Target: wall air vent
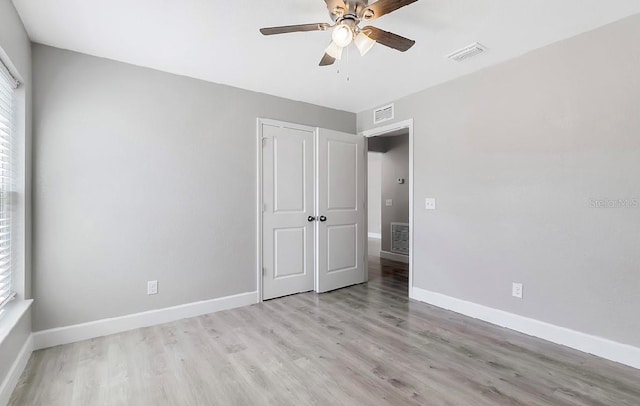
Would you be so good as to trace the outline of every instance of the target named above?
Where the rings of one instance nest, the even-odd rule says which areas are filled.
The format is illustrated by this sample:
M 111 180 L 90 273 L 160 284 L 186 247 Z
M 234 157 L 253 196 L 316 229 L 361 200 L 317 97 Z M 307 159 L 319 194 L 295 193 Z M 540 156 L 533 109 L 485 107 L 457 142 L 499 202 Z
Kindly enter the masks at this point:
M 481 44 L 476 42 L 468 46 L 454 52 L 448 55 L 447 58 L 458 62 L 461 62 L 483 53 L 485 53 L 488 49 Z
M 394 104 L 391 104 L 374 110 L 374 115 L 373 120 L 374 124 L 376 124 L 390 120 L 394 119 Z
M 392 239 L 391 244 L 391 252 L 407 255 L 409 254 L 409 223 L 401 223 L 391 222 L 391 235 Z

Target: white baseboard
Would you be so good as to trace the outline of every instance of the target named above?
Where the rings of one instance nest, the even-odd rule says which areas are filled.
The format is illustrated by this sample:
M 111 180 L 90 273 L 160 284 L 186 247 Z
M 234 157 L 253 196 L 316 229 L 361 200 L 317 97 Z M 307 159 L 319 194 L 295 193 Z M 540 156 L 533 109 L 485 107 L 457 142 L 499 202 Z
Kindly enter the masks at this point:
M 5 406 L 7 405 L 16 386 L 19 381 L 19 379 L 27 364 L 34 349 L 34 344 L 33 335 L 31 334 L 27 339 L 10 369 L 8 374 L 0 386 L 0 406 Z
M 391 260 L 408 264 L 409 262 L 409 256 L 380 250 L 380 258 Z
M 429 291 L 413 286 L 410 293 L 410 298 L 481 320 L 555 343 L 559 344 L 629 366 L 640 369 L 640 348 L 591 335 L 511 313 Z
M 257 303 L 257 292 L 248 292 L 240 294 L 165 308 L 84 323 L 58 328 L 40 331 L 33 333 L 34 345 L 35 350 L 76 342 L 126 331 L 165 323 L 215 312 L 249 305 Z
M 379 239 L 381 239 L 381 233 L 377 233 L 369 232 L 368 234 L 368 238 Z

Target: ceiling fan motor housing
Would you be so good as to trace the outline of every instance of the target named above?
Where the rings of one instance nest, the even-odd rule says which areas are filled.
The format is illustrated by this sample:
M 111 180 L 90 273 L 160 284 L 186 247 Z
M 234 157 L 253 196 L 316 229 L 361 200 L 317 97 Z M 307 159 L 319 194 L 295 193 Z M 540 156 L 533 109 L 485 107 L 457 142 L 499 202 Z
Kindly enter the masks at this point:
M 356 21 L 356 25 L 363 19 L 367 20 L 372 18 L 376 15 L 373 10 L 367 8 L 369 1 L 367 0 L 345 0 L 344 4 L 346 8 L 339 5 L 329 10 L 331 18 L 334 22 L 339 23 L 345 19 L 352 19 Z

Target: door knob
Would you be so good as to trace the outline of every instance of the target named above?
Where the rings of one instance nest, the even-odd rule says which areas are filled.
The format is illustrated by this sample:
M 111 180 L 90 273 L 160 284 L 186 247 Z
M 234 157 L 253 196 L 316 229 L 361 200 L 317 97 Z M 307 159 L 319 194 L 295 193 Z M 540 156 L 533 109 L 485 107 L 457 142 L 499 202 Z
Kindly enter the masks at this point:
M 324 216 L 320 216 L 319 219 L 321 222 L 324 222 L 328 219 Z
M 312 222 L 316 220 L 317 219 L 313 216 L 308 216 L 308 219 L 307 217 L 308 222 Z

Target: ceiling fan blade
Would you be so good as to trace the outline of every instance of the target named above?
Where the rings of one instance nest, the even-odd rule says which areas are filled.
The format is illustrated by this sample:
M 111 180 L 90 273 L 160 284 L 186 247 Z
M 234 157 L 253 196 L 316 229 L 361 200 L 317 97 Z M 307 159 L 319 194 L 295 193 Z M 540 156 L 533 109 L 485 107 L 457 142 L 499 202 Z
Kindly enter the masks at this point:
M 288 33 L 296 32 L 319 31 L 324 31 L 330 28 L 330 24 L 324 23 L 317 23 L 315 24 L 306 24 L 286 26 L 271 27 L 261 28 L 260 31 L 263 35 L 270 35 Z
M 419 0 L 380 0 L 365 8 L 360 15 L 365 17 L 363 18 L 368 21 L 379 18 L 396 10 L 403 7 L 418 1 Z M 368 17 L 368 14 L 372 12 L 372 15 Z
M 365 26 L 362 30 L 368 37 L 377 42 L 388 47 L 395 49 L 399 51 L 404 52 L 411 48 L 415 43 L 415 41 L 398 35 L 393 33 L 382 30 L 372 26 Z
M 336 59 L 326 53 L 325 53 L 319 64 L 319 66 L 325 66 L 332 65 L 336 60 Z

